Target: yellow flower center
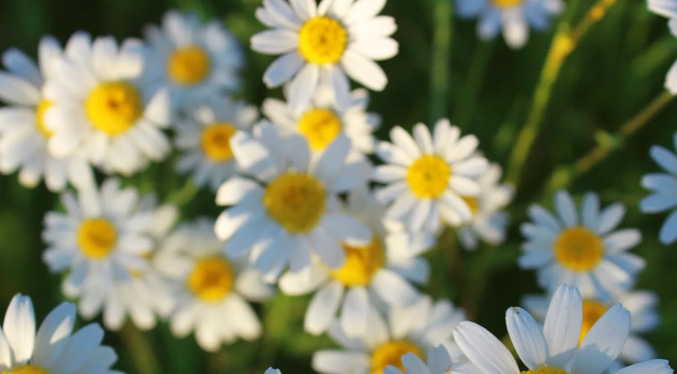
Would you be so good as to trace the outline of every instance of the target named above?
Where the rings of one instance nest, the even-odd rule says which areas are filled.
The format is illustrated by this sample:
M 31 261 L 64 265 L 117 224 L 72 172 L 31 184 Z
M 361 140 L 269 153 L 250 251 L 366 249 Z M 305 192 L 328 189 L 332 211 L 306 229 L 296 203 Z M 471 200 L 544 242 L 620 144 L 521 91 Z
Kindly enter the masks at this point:
M 220 162 L 227 161 L 233 158 L 233 154 L 230 144 L 231 137 L 236 133 L 237 128 L 230 123 L 218 122 L 209 126 L 204 129 L 201 138 L 201 145 L 206 157 L 214 161 Z
M 211 68 L 211 61 L 209 55 L 201 48 L 197 46 L 190 46 L 179 48 L 174 51 L 169 58 L 168 65 L 168 75 L 173 81 L 181 85 L 194 85 L 203 81 L 209 75 Z
M 596 300 L 583 300 L 583 319 L 581 333 L 579 341 L 579 345 L 580 344 L 594 324 L 605 314 L 608 309 L 607 305 Z
M 604 249 L 602 239 L 586 228 L 579 226 L 563 230 L 557 239 L 554 244 L 554 249 L 555 257 L 561 265 L 577 272 L 584 272 L 593 269 L 603 257 Z
M 115 247 L 117 240 L 117 232 L 115 226 L 109 221 L 103 218 L 94 218 L 85 220 L 80 225 L 77 235 L 77 241 L 80 248 L 84 255 L 92 259 L 102 259 L 108 256 Z
M 334 112 L 328 109 L 312 109 L 303 115 L 298 124 L 298 129 L 307 139 L 311 148 L 316 151 L 325 149 L 339 134 L 342 128 L 341 122 Z
M 267 186 L 263 199 L 263 203 L 271 217 L 288 231 L 292 233 L 306 233 L 313 229 L 319 221 L 325 210 L 326 196 L 325 187 L 310 175 L 290 172 L 281 175 Z
M 89 95 L 85 102 L 85 108 L 87 116 L 90 121 L 95 128 L 111 136 L 116 136 L 125 132 L 136 123 L 142 114 L 142 104 L 141 97 L 138 91 L 131 83 L 122 81 L 120 82 L 108 82 L 99 84 Z
M 347 286 L 365 286 L 369 284 L 376 271 L 383 267 L 385 259 L 382 242 L 378 237 L 374 236 L 372 241 L 367 247 L 354 247 L 343 245 L 346 256 L 346 261 L 342 267 L 331 272 L 332 277 Z
M 515 6 L 522 4 L 525 0 L 491 0 L 493 4 L 497 7 L 502 8 L 507 8 Z
M 339 62 L 346 48 L 348 40 L 348 34 L 346 30 L 339 21 L 325 16 L 319 16 L 309 20 L 304 24 L 299 33 L 299 51 L 306 61 L 316 64 L 334 64 Z
M 36 123 L 37 127 L 40 132 L 45 138 L 49 138 L 54 134 L 46 128 L 44 121 L 45 112 L 53 105 L 52 101 L 42 99 L 36 108 Z
M 548 367 L 542 367 L 535 370 L 530 370 L 520 372 L 523 374 L 570 374 L 565 371 L 561 369 Z
M 8 371 L 4 371 L 0 374 L 50 374 L 52 373 L 38 366 L 28 364 L 20 367 L 16 367 L 11 369 Z
M 478 199 L 473 197 L 465 196 L 461 197 L 468 206 L 470 209 L 473 215 L 475 215 L 479 212 L 480 204 Z
M 397 341 L 390 341 L 383 344 L 378 347 L 372 352 L 371 359 L 371 370 L 372 374 L 382 374 L 384 369 L 388 366 L 391 365 L 403 371 L 402 356 L 408 353 L 413 353 L 422 359 L 422 350 L 417 346 L 407 341 L 401 340 Z
M 445 160 L 438 156 L 434 155 L 424 155 L 411 164 L 408 169 L 406 178 L 412 192 L 419 198 L 439 198 L 447 188 L 452 172 L 450 167 Z
M 206 302 L 215 302 L 221 300 L 231 292 L 234 284 L 234 275 L 229 262 L 225 259 L 221 257 L 209 257 L 197 261 L 192 271 L 187 280 L 188 287 L 194 295 Z

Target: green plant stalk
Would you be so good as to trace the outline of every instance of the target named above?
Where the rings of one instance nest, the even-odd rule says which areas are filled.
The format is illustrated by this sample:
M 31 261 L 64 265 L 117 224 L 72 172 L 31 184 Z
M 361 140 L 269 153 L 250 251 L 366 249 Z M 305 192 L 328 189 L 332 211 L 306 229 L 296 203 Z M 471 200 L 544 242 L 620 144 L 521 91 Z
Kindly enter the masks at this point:
M 154 352 L 152 344 L 148 340 L 145 335 L 128 322 L 120 331 L 121 336 L 125 343 L 131 356 L 138 373 L 151 374 L 161 374 L 160 368 L 156 353 Z
M 579 159 L 571 166 L 558 168 L 549 178 L 546 187 L 546 192 L 549 194 L 571 183 L 572 180 L 588 172 L 613 152 L 622 147 L 630 137 L 640 130 L 645 126 L 668 105 L 676 98 L 669 91 L 665 91 L 660 94 L 642 110 L 635 116 L 625 123 L 615 135 L 608 135 L 603 138 L 611 140 L 609 141 L 601 141 L 592 149 L 586 154 Z
M 434 6 L 434 38 L 432 51 L 430 75 L 430 107 L 429 120 L 431 124 L 441 118 L 446 116 L 446 110 L 448 99 L 449 63 L 451 39 L 453 30 L 451 20 L 453 16 L 451 1 L 447 0 L 437 0 Z
M 458 124 L 461 128 L 467 128 L 469 122 L 477 103 L 477 99 L 484 80 L 486 69 L 492 53 L 495 42 L 493 40 L 489 41 L 483 41 L 479 43 L 473 55 L 469 73 L 461 91 L 462 95 L 459 98 L 455 111 L 454 122 Z

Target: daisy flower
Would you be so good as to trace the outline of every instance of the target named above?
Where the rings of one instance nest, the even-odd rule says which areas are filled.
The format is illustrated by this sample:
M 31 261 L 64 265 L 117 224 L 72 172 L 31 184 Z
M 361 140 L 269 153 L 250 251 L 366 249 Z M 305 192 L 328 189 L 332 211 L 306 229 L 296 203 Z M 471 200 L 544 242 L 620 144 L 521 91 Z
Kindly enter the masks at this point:
M 491 164 L 489 168 L 479 177 L 478 181 L 480 192 L 478 196 L 474 197 L 462 197 L 470 208 L 472 213 L 471 222 L 459 228 L 459 236 L 461 244 L 467 249 L 476 249 L 478 245 L 478 238 L 493 245 L 497 245 L 505 241 L 506 229 L 508 222 L 508 216 L 506 212 L 502 211 L 510 202 L 513 198 L 514 192 L 513 188 L 505 184 L 499 184 L 502 173 L 501 167 L 497 164 Z
M 67 43 L 64 56 L 45 85 L 45 98 L 52 103 L 45 115 L 45 126 L 52 134 L 48 140 L 49 151 L 58 157 L 65 157 L 74 153 L 82 152 L 92 164 L 101 167 L 106 173 L 117 172 L 128 175 L 145 168 L 150 160 L 160 161 L 170 152 L 170 143 L 162 130 L 168 126 L 170 121 L 170 104 L 166 90 L 141 84 L 141 73 L 144 65 L 143 46 L 139 41 L 128 39 L 119 48 L 113 37 L 99 37 L 92 42 L 88 34 L 80 32 L 73 35 Z
M 101 345 L 105 331 L 97 324 L 90 324 L 73 333 L 76 311 L 75 304 L 63 303 L 49 313 L 36 332 L 36 325 L 34 309 L 30 297 L 17 294 L 12 298 L 5 315 L 3 326 L 0 330 L 0 371 L 4 373 L 21 374 L 120 374 L 120 372 L 111 370 L 111 366 L 117 361 L 117 355 L 111 347 Z
M 656 14 L 672 19 L 677 17 L 677 0 L 647 0 L 647 5 L 649 10 Z
M 621 304 L 631 313 L 630 333 L 616 361 L 609 368 L 609 372 L 615 371 L 624 365 L 620 362 L 631 363 L 637 363 L 655 358 L 655 352 L 651 345 L 638 334 L 651 331 L 657 327 L 660 321 L 656 309 L 658 298 L 654 293 L 646 291 L 631 291 L 605 298 L 583 297 L 582 306 L 583 319 L 579 343 L 583 340 L 592 327 L 610 307 L 617 303 Z M 543 321 L 547 313 L 549 301 L 547 297 L 536 295 L 528 295 L 523 298 L 522 303 L 529 312 L 539 321 Z
M 121 189 L 118 179 L 108 179 L 102 185 L 100 189 L 82 190 L 76 196 L 69 191 L 61 195 L 61 201 L 66 213 L 48 212 L 44 219 L 45 228 L 41 237 L 49 246 L 43 254 L 43 258 L 52 273 L 67 272 L 62 284 L 63 292 L 70 298 L 84 297 L 79 304 L 80 313 L 89 320 L 98 312 L 103 302 L 102 298 L 116 280 L 128 281 L 134 272 L 145 270 L 147 263 L 145 256 L 150 252 L 153 246 L 152 233 L 155 209 L 140 209 L 138 192 L 131 188 Z
M 366 182 L 366 172 L 364 162 L 346 163 L 347 157 L 351 147 L 349 139 L 344 136 L 338 137 L 320 156 L 313 159 L 307 142 L 302 137 L 293 136 L 283 140 L 277 130 L 269 123 L 254 127 L 253 136 L 241 131 L 231 139 L 231 146 L 236 160 L 244 175 L 252 178 L 233 177 L 221 186 L 217 194 L 217 204 L 230 207 L 221 214 L 216 223 L 216 232 L 221 240 L 227 240 L 225 251 L 231 257 L 248 256 L 249 262 L 263 273 L 267 280 L 274 282 L 288 265 L 293 273 L 297 273 L 311 266 L 311 254 L 317 254 L 321 261 L 333 269 L 341 268 L 346 260 L 345 250 L 340 245 L 345 244 L 354 247 L 365 247 L 371 242 L 372 234 L 366 226 L 355 219 L 338 211 L 338 195 Z
M 530 27 L 541 32 L 549 27 L 550 18 L 563 12 L 565 5 L 562 0 L 456 0 L 456 12 L 460 18 L 478 18 L 477 33 L 481 39 L 493 39 L 502 31 L 505 40 L 509 47 L 516 49 L 522 48 L 528 40 Z
M 562 285 L 554 295 L 547 312 L 544 327 L 540 326 L 528 312 L 518 307 L 509 308 L 506 312 L 506 323 L 508 332 L 515 350 L 528 370 L 520 371 L 518 364 L 508 349 L 497 338 L 484 328 L 472 322 L 467 321 L 461 322 L 454 332 L 455 341 L 468 359 L 485 374 L 518 374 L 522 373 L 535 374 L 600 374 L 611 364 L 621 351 L 630 330 L 630 313 L 618 304 L 609 309 L 590 329 L 583 340 L 579 343 L 583 317 L 581 296 L 575 287 Z
M 239 44 L 233 35 L 218 20 L 211 20 L 202 24 L 197 14 L 188 14 L 170 10 L 164 15 L 161 27 L 150 25 L 143 31 L 149 48 L 147 69 L 148 79 L 157 85 L 168 87 L 171 93 L 173 107 L 182 109 L 192 103 L 201 103 L 216 95 L 235 92 L 240 86 L 239 71 L 242 66 L 244 58 Z
M 522 224 L 521 230 L 527 241 L 522 244 L 523 254 L 519 260 L 520 267 L 524 269 L 538 269 L 538 284 L 552 292 L 562 283 L 571 284 L 580 289 L 582 294 L 602 297 L 608 293 L 614 293 L 626 290 L 634 284 L 636 275 L 645 265 L 644 260 L 638 256 L 627 252 L 641 242 L 641 233 L 635 229 L 614 230 L 621 222 L 625 214 L 625 207 L 620 202 L 601 210 L 598 194 L 588 192 L 583 199 L 579 216 L 573 198 L 565 191 L 558 191 L 554 197 L 557 217 L 539 205 L 531 205 L 528 214 L 534 222 Z
M 414 128 L 414 138 L 398 125 L 389 132 L 392 143 L 382 142 L 377 146 L 376 154 L 387 164 L 376 167 L 373 178 L 377 181 L 388 185 L 376 192 L 376 196 L 382 203 L 390 205 L 386 213 L 387 217 L 407 223 L 408 229 L 415 232 L 423 229 L 432 232 L 439 230 L 441 218 L 454 226 L 470 221 L 472 214 L 471 209 L 463 197 L 476 197 L 481 192 L 476 178 L 487 169 L 488 163 L 484 158 L 475 154 L 478 143 L 477 138 L 471 134 L 460 138 L 460 129 L 451 126 L 448 120 L 444 119 L 437 122 L 433 136 L 424 124 L 417 124 Z
M 673 152 L 661 146 L 653 146 L 650 151 L 650 155 L 658 165 L 662 167 L 666 172 L 662 173 L 647 174 L 641 179 L 642 186 L 652 191 L 652 194 L 645 198 L 640 203 L 640 208 L 643 213 L 657 213 L 672 210 L 662 227 L 659 236 L 660 241 L 666 245 L 672 244 L 677 241 L 677 208 L 677 187 L 677 155 Z M 677 132 L 674 136 L 675 147 L 677 150 Z
M 379 374 L 390 365 L 401 370 L 405 370 L 401 358 L 409 352 L 422 358 L 429 349 L 442 345 L 454 361 L 460 359 L 460 352 L 453 341 L 452 332 L 459 322 L 465 319 L 464 313 L 456 308 L 448 301 L 433 303 L 432 298 L 425 296 L 410 308 L 394 308 L 389 311 L 387 322 L 376 312 L 370 313 L 368 329 L 360 338 L 352 338 L 345 335 L 337 321 L 329 329 L 329 334 L 343 349 L 320 350 L 313 355 L 312 366 L 317 373 L 339 374 L 343 373 L 360 374 Z
M 280 370 L 278 369 L 273 369 L 272 367 L 268 369 L 267 369 L 264 374 L 282 374 Z
M 337 269 L 330 269 L 319 261 L 313 261 L 314 266 L 307 271 L 295 274 L 288 272 L 280 278 L 279 287 L 286 294 L 297 295 L 315 292 L 305 315 L 305 330 L 316 335 L 325 332 L 336 318 L 337 311 L 341 310 L 339 319 L 342 330 L 350 337 L 358 336 L 368 330 L 369 316 L 371 309 L 378 308 L 385 310 L 385 306 L 406 307 L 417 301 L 421 294 L 409 282 L 422 284 L 427 282 L 429 274 L 429 265 L 422 257 L 394 258 L 387 239 L 389 234 L 381 220 L 385 208 L 374 199 L 364 187 L 350 192 L 347 212 L 349 216 L 354 217 L 367 224 L 374 234 L 370 244 L 363 247 L 353 247 L 343 244 L 346 260 L 343 266 Z M 399 240 L 409 243 L 413 242 L 412 238 L 398 236 Z
M 345 109 L 337 108 L 333 103 L 333 97 L 326 86 L 317 91 L 311 104 L 300 112 L 295 110 L 287 103 L 277 99 L 268 98 L 263 102 L 262 110 L 269 120 L 280 127 L 281 131 L 287 134 L 300 134 L 306 138 L 312 150 L 316 152 L 322 152 L 340 133 L 348 136 L 352 142 L 354 149 L 365 154 L 369 154 L 373 152 L 375 144 L 373 133 L 381 125 L 381 117 L 377 114 L 366 111 L 369 101 L 368 91 L 361 89 L 353 90 L 350 95 L 350 100 Z
M 209 185 L 215 192 L 222 183 L 235 174 L 236 170 L 236 165 L 230 145 L 230 139 L 238 130 L 249 131 L 258 117 L 258 112 L 256 108 L 239 101 L 233 101 L 224 97 L 209 99 L 205 105 L 193 107 L 185 118 L 180 119 L 176 127 L 177 132 L 175 140 L 176 146 L 183 154 L 177 164 L 177 170 L 181 173 L 192 172 L 194 183 L 199 186 Z
M 448 374 L 452 373 L 467 374 L 481 374 L 471 363 L 461 361 L 453 362 L 447 350 L 442 346 L 438 346 L 428 350 L 427 355 L 427 364 L 420 357 L 413 353 L 407 353 L 401 359 L 403 368 L 402 370 L 392 365 L 388 366 L 383 372 L 385 374 Z
M 268 87 L 273 88 L 290 81 L 289 100 L 291 107 L 299 111 L 309 104 L 317 87 L 325 84 L 330 86 L 336 103 L 340 107 L 346 107 L 350 101 L 349 94 L 350 84 L 346 75 L 372 90 L 382 91 L 387 83 L 387 77 L 376 61 L 392 58 L 398 53 L 398 43 L 390 37 L 397 29 L 393 17 L 377 16 L 386 4 L 386 0 L 352 0 L 342 1 L 322 0 L 318 6 L 314 0 L 264 0 L 263 6 L 257 9 L 256 16 L 262 23 L 270 28 L 253 36 L 251 40 L 251 48 L 260 53 L 280 55 L 266 70 L 263 80 Z
M 45 125 L 45 114 L 53 103 L 44 97 L 42 89 L 45 79 L 49 79 L 55 72 L 55 66 L 61 58 L 62 52 L 59 43 L 53 38 L 48 36 L 41 39 L 38 50 L 38 65 L 22 52 L 16 49 L 9 49 L 1 57 L 7 72 L 0 72 L 0 99 L 8 105 L 0 109 L 0 172 L 7 174 L 19 171 L 19 181 L 23 186 L 31 188 L 36 186 L 43 178 L 48 189 L 55 192 L 63 190 L 68 182 L 77 187 L 86 187 L 95 184 L 92 172 L 85 158 L 78 154 L 63 158 L 57 158 L 49 152 L 47 145 L 52 133 Z
M 223 245 L 214 234 L 214 223 L 212 219 L 201 218 L 192 223 L 183 225 L 165 242 L 157 259 L 157 268 L 176 282 L 176 307 L 170 318 L 171 330 L 175 336 L 184 337 L 194 330 L 197 343 L 206 351 L 217 351 L 223 343 L 232 343 L 238 338 L 249 340 L 255 339 L 261 335 L 261 325 L 255 312 L 246 300 L 261 301 L 267 299 L 274 291 L 270 285 L 264 283 L 259 273 L 252 269 L 247 269 L 239 262 L 231 260 L 224 256 L 222 251 Z

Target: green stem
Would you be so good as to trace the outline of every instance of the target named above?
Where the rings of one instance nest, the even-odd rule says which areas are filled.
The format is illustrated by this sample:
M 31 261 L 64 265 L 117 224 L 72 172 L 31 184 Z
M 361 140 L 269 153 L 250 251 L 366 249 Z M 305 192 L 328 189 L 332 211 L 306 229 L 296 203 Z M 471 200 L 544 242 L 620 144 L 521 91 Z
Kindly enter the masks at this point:
M 450 0 L 437 0 L 434 9 L 434 39 L 433 43 L 430 82 L 430 122 L 432 123 L 445 116 L 447 103 L 449 72 L 449 60 L 452 31 L 452 20 L 453 12 Z
M 126 344 L 128 351 L 131 355 L 137 372 L 147 374 L 161 374 L 159 363 L 158 361 L 152 345 L 145 335 L 128 322 L 120 332 L 121 335 Z
M 167 199 L 168 202 L 176 205 L 181 206 L 185 205 L 192 201 L 199 190 L 197 186 L 193 183 L 192 179 L 187 179 L 181 189 L 170 194 Z
M 494 44 L 494 40 L 481 42 L 480 41 L 473 55 L 469 73 L 461 91 L 463 93 L 460 97 L 455 111 L 454 122 L 463 127 L 467 127 L 470 119 L 475 109 L 480 90 L 483 84 L 487 66 L 492 54 Z
M 469 320 L 476 320 L 478 312 L 486 286 L 490 278 L 493 259 L 498 249 L 498 246 L 489 245 L 485 245 L 478 249 L 480 256 L 466 284 L 466 289 L 464 293 L 464 298 L 462 304 Z

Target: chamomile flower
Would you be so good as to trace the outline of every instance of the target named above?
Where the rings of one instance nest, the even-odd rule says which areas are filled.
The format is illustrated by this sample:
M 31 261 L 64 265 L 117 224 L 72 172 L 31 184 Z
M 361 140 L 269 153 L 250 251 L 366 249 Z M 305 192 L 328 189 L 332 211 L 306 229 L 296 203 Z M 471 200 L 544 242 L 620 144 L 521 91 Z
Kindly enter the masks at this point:
M 346 163 L 351 142 L 344 136 L 339 137 L 318 157 L 312 158 L 310 149 L 304 138 L 295 135 L 284 140 L 270 123 L 254 127 L 253 136 L 242 131 L 231 138 L 231 148 L 243 174 L 252 178 L 233 177 L 221 186 L 217 194 L 217 204 L 230 207 L 221 214 L 216 223 L 215 230 L 220 239 L 226 240 L 225 251 L 231 257 L 248 256 L 249 262 L 263 273 L 267 280 L 274 282 L 288 265 L 293 273 L 297 273 L 311 266 L 311 254 L 316 254 L 323 263 L 334 269 L 341 267 L 347 259 L 342 244 L 354 247 L 365 247 L 371 242 L 372 234 L 366 226 L 355 219 L 338 211 L 338 195 L 364 183 L 367 177 L 364 162 Z
M 309 104 L 317 88 L 325 84 L 330 86 L 336 103 L 341 109 L 349 104 L 349 76 L 371 90 L 382 91 L 387 83 L 387 77 L 376 61 L 392 58 L 398 53 L 398 43 L 390 37 L 397 28 L 392 17 L 378 15 L 387 1 L 359 0 L 340 1 L 322 0 L 318 6 L 315 0 L 264 0 L 263 6 L 257 9 L 256 16 L 264 24 L 270 28 L 253 36 L 251 40 L 251 49 L 266 54 L 281 55 L 266 70 L 263 79 L 267 86 L 273 88 L 290 81 L 288 102 L 299 112 Z
M 35 187 L 43 178 L 48 189 L 52 191 L 62 191 L 69 182 L 76 187 L 86 187 L 95 184 L 92 172 L 85 158 L 78 154 L 63 158 L 57 158 L 49 152 L 47 145 L 52 133 L 45 125 L 45 114 L 53 103 L 45 98 L 42 90 L 45 80 L 54 75 L 55 66 L 61 58 L 62 52 L 60 45 L 54 38 L 48 36 L 41 39 L 38 51 L 38 66 L 22 52 L 16 49 L 9 49 L 2 56 L 3 63 L 8 72 L 0 72 L 0 99 L 8 105 L 0 109 L 0 173 L 9 174 L 18 170 L 19 182 L 26 187 Z
M 455 341 L 468 359 L 485 374 L 499 373 L 504 374 L 599 374 L 606 370 L 621 351 L 630 330 L 630 313 L 619 304 L 612 307 L 597 321 L 579 344 L 583 316 L 581 296 L 575 287 L 562 285 L 554 295 L 547 312 L 544 327 L 540 326 L 528 312 L 518 307 L 509 308 L 506 312 L 506 324 L 509 335 L 515 349 L 528 371 L 520 371 L 518 364 L 504 344 L 483 327 L 468 321 L 461 322 L 454 332 Z
M 389 311 L 387 322 L 376 312 L 370 313 L 368 329 L 360 338 L 352 338 L 345 335 L 337 321 L 329 329 L 329 334 L 343 349 L 320 350 L 313 355 L 312 366 L 316 372 L 335 374 L 347 373 L 364 374 L 378 374 L 391 365 L 403 371 L 402 357 L 409 352 L 424 359 L 424 355 L 432 348 L 442 345 L 448 352 L 454 362 L 461 357 L 452 337 L 453 330 L 465 317 L 464 313 L 456 308 L 448 301 L 433 303 L 432 298 L 425 296 L 410 308 L 394 308 Z
M 491 164 L 489 168 L 479 177 L 478 182 L 481 191 L 477 197 L 463 197 L 472 212 L 472 218 L 470 223 L 459 228 L 459 236 L 461 244 L 467 249 L 475 249 L 478 245 L 478 238 L 493 245 L 501 244 L 505 239 L 508 216 L 506 212 L 502 211 L 511 201 L 514 193 L 513 188 L 505 184 L 499 184 L 502 173 L 501 167 L 497 164 Z
M 656 310 L 658 299 L 654 293 L 646 291 L 631 291 L 605 298 L 583 297 L 582 306 L 582 325 L 579 343 L 583 340 L 592 327 L 608 309 L 617 303 L 621 304 L 631 313 L 630 333 L 616 361 L 609 368 L 609 372 L 615 371 L 624 365 L 620 362 L 629 363 L 637 363 L 655 358 L 655 352 L 651 345 L 638 334 L 651 331 L 659 325 L 659 317 Z M 546 315 L 549 301 L 546 297 L 538 295 L 527 295 L 522 302 L 526 309 L 539 321 L 543 321 Z
M 161 27 L 149 26 L 145 29 L 145 36 L 150 50 L 146 67 L 148 79 L 158 85 L 169 87 L 174 107 L 182 109 L 192 103 L 201 103 L 216 95 L 233 92 L 240 87 L 239 71 L 243 63 L 243 56 L 239 44 L 232 34 L 218 20 L 211 20 L 203 24 L 196 14 L 181 13 L 177 11 L 169 11 L 164 15 Z
M 677 1 L 673 0 L 647 0 L 647 5 L 649 10 L 657 14 L 671 19 L 677 17 Z
M 45 115 L 45 126 L 52 134 L 48 140 L 49 151 L 58 157 L 65 157 L 82 151 L 91 164 L 101 167 L 107 173 L 117 172 L 129 175 L 146 167 L 150 160 L 159 161 L 166 157 L 170 149 L 170 143 L 162 130 L 169 125 L 171 110 L 167 91 L 145 84 L 141 84 L 141 74 L 144 64 L 143 45 L 137 40 L 127 40 L 119 47 L 113 37 L 99 37 L 92 42 L 88 34 L 79 32 L 73 35 L 67 43 L 64 55 L 45 85 L 45 99 L 52 103 Z
M 44 221 L 45 227 L 42 238 L 49 246 L 42 256 L 52 273 L 67 272 L 62 284 L 63 291 L 70 298 L 84 297 L 79 306 L 80 313 L 87 319 L 91 318 L 100 310 L 101 298 L 117 280 L 128 281 L 134 272 L 145 270 L 147 263 L 145 256 L 151 251 L 153 245 L 152 234 L 155 209 L 139 209 L 139 197 L 137 191 L 131 188 L 121 189 L 118 179 L 108 179 L 102 185 L 100 189 L 82 190 L 76 196 L 70 192 L 62 193 L 61 200 L 66 213 L 48 212 Z M 84 295 L 89 295 L 85 300 Z
M 264 374 L 282 374 L 280 370 L 278 369 L 273 369 L 272 367 L 268 369 L 267 369 Z
M 76 311 L 75 304 L 63 303 L 50 312 L 37 330 L 33 305 L 30 297 L 17 294 L 12 298 L 5 315 L 3 326 L 0 330 L 0 344 L 2 351 L 0 358 L 0 371 L 9 374 L 120 374 L 120 372 L 111 370 L 111 366 L 117 361 L 117 355 L 111 347 L 101 345 L 105 331 L 97 324 L 90 324 L 73 333 Z
M 326 86 L 319 89 L 313 97 L 312 104 L 300 111 L 296 111 L 287 103 L 277 99 L 266 99 L 263 104 L 262 110 L 269 120 L 279 126 L 281 130 L 288 134 L 300 134 L 306 138 L 312 150 L 316 152 L 321 152 L 340 134 L 346 134 L 352 142 L 354 149 L 365 154 L 369 154 L 373 152 L 375 144 L 373 133 L 380 126 L 381 120 L 379 115 L 366 111 L 369 101 L 369 92 L 363 89 L 352 90 L 349 102 L 345 109 L 337 108 L 333 103 L 333 98 Z
M 194 330 L 197 343 L 206 351 L 215 351 L 224 343 L 232 343 L 238 338 L 249 340 L 257 339 L 261 332 L 261 325 L 255 312 L 246 300 L 262 301 L 269 297 L 274 291 L 272 287 L 264 282 L 257 271 L 245 268 L 239 261 L 232 261 L 223 255 L 223 245 L 214 234 L 214 223 L 212 219 L 201 218 L 193 222 L 182 226 L 165 242 L 157 261 L 159 269 L 165 274 L 176 281 L 176 307 L 170 319 L 173 334 L 182 338 Z
M 467 374 L 480 374 L 479 370 L 469 363 L 464 361 L 459 361 L 453 362 L 447 350 L 442 346 L 438 346 L 428 350 L 427 355 L 427 364 L 420 357 L 413 353 L 407 353 L 402 358 L 402 370 L 392 365 L 388 366 L 383 372 L 385 374 L 448 374 L 452 373 Z
M 563 0 L 456 0 L 456 12 L 460 18 L 478 18 L 477 33 L 481 39 L 493 39 L 502 31 L 504 38 L 509 46 L 514 49 L 522 48 L 528 40 L 530 27 L 541 32 L 549 27 L 550 18 L 561 13 L 565 7 Z
M 642 186 L 652 191 L 652 194 L 645 198 L 640 203 L 640 208 L 643 213 L 656 213 L 672 210 L 662 227 L 659 236 L 660 241 L 667 245 L 677 242 L 677 199 L 677 155 L 673 152 L 661 146 L 653 146 L 649 152 L 654 161 L 667 172 L 661 173 L 648 174 L 644 176 L 641 182 Z M 677 132 L 674 136 L 675 147 L 677 150 Z
M 387 217 L 406 223 L 409 230 L 416 232 L 422 229 L 433 233 L 438 230 L 442 219 L 453 225 L 459 225 L 470 221 L 472 217 L 472 210 L 466 201 L 468 197 L 476 197 L 481 192 L 476 178 L 487 169 L 488 161 L 475 153 L 478 143 L 476 136 L 468 135 L 461 138 L 459 128 L 451 126 L 448 120 L 441 120 L 436 123 L 433 136 L 424 124 L 417 124 L 414 128 L 414 138 L 398 125 L 389 132 L 392 143 L 380 142 L 375 153 L 387 164 L 376 167 L 373 178 L 377 181 L 388 185 L 376 192 L 377 198 L 383 203 L 390 205 L 386 213 Z
M 213 98 L 203 105 L 194 107 L 190 110 L 187 116 L 179 121 L 176 127 L 177 132 L 175 140 L 176 147 L 184 153 L 177 163 L 177 170 L 182 173 L 192 172 L 195 184 L 199 186 L 208 185 L 215 191 L 222 183 L 235 174 L 236 170 L 236 165 L 230 145 L 230 139 L 238 130 L 249 131 L 258 117 L 258 112 L 256 108 L 239 101 L 233 101 L 223 97 Z
M 579 288 L 583 294 L 601 297 L 608 293 L 614 293 L 626 290 L 634 284 L 636 275 L 645 265 L 644 260 L 638 256 L 627 252 L 641 241 L 641 233 L 635 229 L 614 230 L 622 220 L 625 214 L 625 207 L 620 202 L 601 210 L 598 194 L 589 193 L 584 196 L 579 215 L 572 197 L 565 191 L 559 191 L 554 196 L 557 218 L 538 204 L 531 206 L 528 213 L 534 223 L 524 223 L 520 229 L 527 240 L 522 246 L 523 254 L 519 260 L 520 266 L 524 269 L 538 269 L 538 284 L 552 292 L 562 283 L 570 284 Z
M 416 302 L 421 295 L 409 282 L 421 284 L 427 282 L 429 274 L 429 264 L 421 257 L 397 258 L 392 255 L 393 249 L 389 247 L 388 232 L 382 221 L 384 209 L 364 187 L 351 192 L 349 196 L 348 214 L 367 224 L 374 233 L 370 244 L 363 247 L 354 247 L 343 244 L 346 260 L 343 266 L 337 269 L 330 269 L 319 261 L 313 261 L 313 267 L 306 272 L 294 273 L 288 272 L 280 278 L 279 286 L 283 293 L 294 295 L 315 292 L 305 315 L 305 330 L 316 335 L 325 332 L 336 318 L 336 313 L 340 310 L 338 319 L 345 334 L 351 337 L 358 336 L 368 331 L 369 315 L 374 308 L 385 309 L 384 306 L 407 307 Z M 408 243 L 416 241 L 406 236 L 398 236 L 398 240 Z M 414 251 L 424 251 L 424 247 Z

